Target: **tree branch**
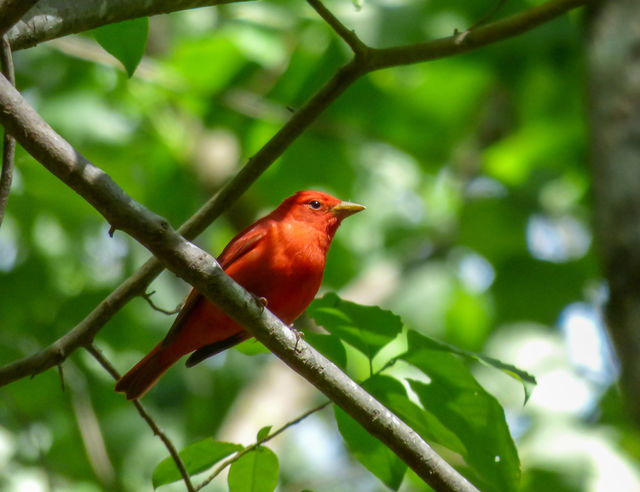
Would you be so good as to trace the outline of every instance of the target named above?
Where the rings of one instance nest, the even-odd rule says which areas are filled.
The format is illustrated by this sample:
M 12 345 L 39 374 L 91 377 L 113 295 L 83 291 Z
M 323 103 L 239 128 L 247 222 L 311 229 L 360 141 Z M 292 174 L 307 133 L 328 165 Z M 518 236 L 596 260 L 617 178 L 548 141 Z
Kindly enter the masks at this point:
M 138 400 L 132 400 L 133 404 L 140 415 L 147 423 L 155 435 L 159 437 L 167 449 L 170 455 L 174 461 L 182 477 L 188 492 L 195 492 L 195 490 L 185 466 L 174 445 L 168 437 L 158 426 L 154 420 Z M 108 373 L 116 380 L 120 379 L 120 375 L 115 368 L 99 349 L 92 344 L 89 344 L 84 347 Z
M 354 31 L 347 28 L 325 7 L 323 3 L 318 0 L 307 0 L 311 6 L 325 21 L 350 47 L 356 55 L 361 55 L 369 49 L 359 38 Z
M 2 165 L 0 173 L 0 227 L 2 224 L 9 196 L 13 178 L 13 174 L 15 151 L 15 141 L 6 129 L 4 129 L 3 144 Z M 11 84 L 15 86 L 15 77 L 11 49 L 5 36 L 0 37 L 0 63 L 2 68 L 2 72 Z
M 177 231 L 189 240 L 195 238 L 255 182 L 259 177 L 307 127 L 311 125 L 324 110 L 358 78 L 359 72 L 349 65 L 344 67 L 307 102 L 290 119 L 249 161 L 227 184 Z M 163 266 L 155 257 L 145 263 L 137 272 L 122 283 L 83 320 L 71 330 L 44 349 L 37 353 L 6 365 L 0 369 L 0 387 L 19 379 L 40 373 L 60 363 L 77 348 L 91 342 L 95 336 L 114 314 L 136 296 L 142 295 L 150 282 L 163 270 Z
M 10 28 L 16 24 L 25 13 L 39 1 L 37 0 L 2 0 L 0 3 L 0 37 L 2 37 Z
M 326 402 L 309 410 L 292 421 L 285 424 L 262 439 L 258 440 L 253 444 L 239 451 L 230 458 L 221 463 L 204 481 L 195 487 L 196 492 L 207 485 L 226 468 L 246 454 L 252 451 L 262 444 L 276 437 L 290 427 L 299 423 L 310 415 L 324 409 L 331 401 Z
M 22 146 L 45 167 L 95 207 L 110 223 L 129 234 L 146 247 L 177 275 L 185 279 L 259 340 L 288 365 L 315 386 L 372 434 L 382 441 L 427 483 L 438 491 L 477 491 L 472 485 L 436 453 L 418 434 L 352 380 L 337 367 L 302 339 L 298 339 L 290 329 L 225 273 L 213 257 L 180 236 L 165 219 L 151 212 L 128 196 L 109 176 L 78 153 L 35 112 L 3 76 L 0 80 L 0 119 Z
M 260 150 L 228 183 L 177 231 L 188 239 L 193 239 L 235 201 L 333 101 L 367 70 L 377 69 L 370 56 L 355 59 L 343 68 L 305 104 L 293 116 Z M 81 322 L 66 334 L 41 351 L 0 368 L 0 386 L 27 376 L 32 376 L 59 364 L 78 347 L 90 342 L 109 319 L 131 299 L 142 294 L 148 285 L 163 269 L 159 261 L 153 257 L 116 289 Z M 530 18 L 540 21 L 540 8 L 546 18 L 550 18 L 550 11 L 559 16 L 572 6 L 582 5 L 590 0 L 555 0 L 505 20 L 482 27 L 483 32 L 497 30 L 503 37 L 492 36 L 496 41 L 520 33 L 509 26 L 515 25 L 532 27 L 536 24 Z M 482 46 L 475 41 L 476 31 L 470 40 L 460 44 L 452 37 L 427 43 L 421 48 L 423 54 L 435 57 L 434 53 L 439 52 L 444 56 L 449 56 Z M 369 49 L 368 53 L 377 52 L 373 59 L 379 64 L 385 61 L 390 49 L 383 50 Z M 433 45 L 432 50 L 426 49 L 428 45 Z
M 538 26 L 575 8 L 595 2 L 597 0 L 550 0 L 545 3 L 528 9 L 504 19 L 469 30 L 462 42 L 458 34 L 445 38 L 403 46 L 380 49 L 372 48 L 369 54 L 369 61 L 367 67 L 367 72 L 395 66 L 406 65 L 462 54 L 499 41 L 521 34 Z
M 40 2 L 23 16 L 8 33 L 10 43 L 14 51 L 34 46 L 39 43 L 56 38 L 93 29 L 104 25 L 140 17 L 150 16 L 206 6 L 212 6 L 249 0 L 152 0 L 148 1 L 112 0 L 40 0 Z

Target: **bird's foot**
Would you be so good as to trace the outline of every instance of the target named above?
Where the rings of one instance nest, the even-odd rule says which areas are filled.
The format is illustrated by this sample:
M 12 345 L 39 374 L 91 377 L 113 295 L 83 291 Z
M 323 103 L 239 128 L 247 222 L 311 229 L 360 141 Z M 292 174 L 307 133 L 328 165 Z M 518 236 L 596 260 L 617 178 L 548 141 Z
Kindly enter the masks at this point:
M 305 338 L 305 334 L 294 326 L 294 324 L 290 324 L 289 327 L 296 337 L 296 342 L 294 348 L 294 350 L 298 353 L 299 353 L 298 346 L 300 339 L 304 339 Z
M 263 309 L 268 306 L 268 300 L 264 297 L 262 297 L 254 296 L 254 298 L 259 307 L 260 307 Z

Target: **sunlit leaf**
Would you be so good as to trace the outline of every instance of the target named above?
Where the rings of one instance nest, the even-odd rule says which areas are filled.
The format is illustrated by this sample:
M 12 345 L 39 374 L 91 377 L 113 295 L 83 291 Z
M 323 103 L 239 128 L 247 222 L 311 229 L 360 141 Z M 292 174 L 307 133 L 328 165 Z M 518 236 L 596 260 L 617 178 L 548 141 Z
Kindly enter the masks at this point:
M 243 449 L 242 445 L 232 443 L 215 441 L 211 437 L 203 440 L 193 443 L 178 453 L 182 460 L 189 475 L 193 475 L 206 470 L 224 458 L 237 451 Z M 169 457 L 160 462 L 154 471 L 152 478 L 152 483 L 154 488 L 183 479 L 173 459 Z
M 278 484 L 279 464 L 277 456 L 270 449 L 263 446 L 259 446 L 253 451 L 246 454 L 232 464 L 229 469 L 228 482 L 230 492 L 272 492 Z
M 338 407 L 334 406 L 336 419 L 340 432 L 350 451 L 367 469 L 393 490 L 398 490 L 408 466 L 386 446 L 370 434 L 358 423 Z
M 359 350 L 371 359 L 378 353 L 380 349 L 396 337 L 402 329 L 402 322 L 399 316 L 389 311 L 384 310 L 376 306 L 366 306 L 342 300 L 334 293 L 328 293 L 323 297 L 314 301 L 307 310 L 308 315 L 331 333 L 337 336 Z
M 260 441 L 267 437 L 269 434 L 271 430 L 272 426 L 270 424 L 269 426 L 265 426 L 260 429 L 257 434 L 256 441 Z
M 103 48 L 121 62 L 125 68 L 130 78 L 133 75 L 144 53 L 146 47 L 148 32 L 148 17 L 142 17 L 113 24 L 108 24 L 93 30 L 92 33 L 94 37 Z
M 526 404 L 534 388 L 537 383 L 535 377 L 527 372 L 513 365 L 475 352 L 467 351 L 440 341 L 419 334 L 415 332 L 410 332 L 409 337 L 410 337 L 409 350 L 419 350 L 426 349 L 447 352 L 463 356 L 470 359 L 480 362 L 487 366 L 496 368 L 504 372 L 521 383 L 524 389 L 525 397 L 524 403 Z
M 456 434 L 466 449 L 464 459 L 471 468 L 483 491 L 515 491 L 518 486 L 520 474 L 520 466 L 517 452 L 506 423 L 503 409 L 494 397 L 489 394 L 479 385 L 463 362 L 455 355 L 439 348 L 435 349 L 430 340 L 415 332 L 409 332 L 409 351 L 402 358 L 422 371 L 429 379 L 428 383 L 416 380 L 409 380 L 411 388 L 415 392 L 424 408 L 435 416 L 445 426 Z
M 339 337 L 329 334 L 322 334 L 307 332 L 305 335 L 305 340 L 310 343 L 313 347 L 339 367 L 345 369 L 347 362 L 347 355 L 346 350 Z

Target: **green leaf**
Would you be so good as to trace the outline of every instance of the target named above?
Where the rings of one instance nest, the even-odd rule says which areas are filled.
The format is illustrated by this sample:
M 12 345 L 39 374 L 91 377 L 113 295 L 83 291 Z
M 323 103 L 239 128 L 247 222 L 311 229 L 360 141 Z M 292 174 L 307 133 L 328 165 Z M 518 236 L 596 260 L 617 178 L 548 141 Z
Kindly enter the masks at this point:
M 260 441 L 264 439 L 268 436 L 270 431 L 272 428 L 271 424 L 270 426 L 265 426 L 260 429 L 257 434 L 256 441 Z
M 435 442 L 461 455 L 466 454 L 466 448 L 455 433 L 455 429 L 451 430 L 442 424 L 435 415 L 424 409 L 409 399 L 407 392 L 403 384 L 395 378 L 385 375 L 375 375 L 366 381 L 363 386 L 369 393 L 391 410 L 414 430 L 426 440 Z
M 389 487 L 395 491 L 399 488 L 407 468 L 406 464 L 399 458 L 385 445 L 366 431 L 363 427 L 338 407 L 334 405 L 335 415 L 338 428 L 350 451 L 366 468 Z
M 208 438 L 191 444 L 179 452 L 179 455 L 182 460 L 189 475 L 193 475 L 206 470 L 222 459 L 237 451 L 241 450 L 243 446 L 239 444 L 216 441 L 210 438 Z M 152 483 L 154 488 L 182 479 L 181 475 L 173 459 L 169 457 L 161 461 L 154 471 L 152 478 Z
M 233 347 L 240 352 L 246 355 L 255 355 L 264 353 L 268 353 L 271 351 L 255 338 L 251 338 Z
M 477 353 L 465 350 L 459 348 L 414 332 L 409 332 L 410 341 L 409 346 L 409 350 L 419 349 L 417 350 L 426 349 L 447 352 L 463 356 L 470 359 L 478 361 L 485 365 L 501 370 L 518 381 L 523 385 L 525 395 L 524 404 L 528 401 L 534 388 L 537 383 L 535 377 L 529 373 L 512 365 L 490 357 Z
M 400 357 L 418 368 L 431 379 L 429 383 L 409 379 L 410 386 L 416 394 L 425 410 L 431 413 L 445 426 L 456 434 L 466 449 L 463 457 L 481 483 L 477 484 L 484 491 L 517 491 L 520 475 L 520 467 L 518 455 L 507 426 L 503 409 L 494 397 L 489 394 L 479 385 L 463 362 L 456 356 L 439 348 L 434 349 L 432 341 L 415 332 L 410 332 L 408 337 L 409 351 Z
M 148 17 L 142 17 L 113 24 L 106 25 L 93 30 L 92 33 L 97 42 L 109 53 L 119 60 L 125 68 L 129 77 L 133 75 L 144 53 L 146 46 L 148 34 Z
M 277 456 L 270 449 L 263 446 L 258 446 L 255 450 L 248 453 L 233 463 L 230 467 L 228 478 L 229 492 L 272 492 L 278 484 L 279 464 Z
M 342 300 L 334 293 L 328 293 L 323 297 L 314 301 L 307 310 L 308 315 L 331 333 L 339 337 L 363 353 L 371 360 L 382 348 L 399 334 L 403 325 L 400 317 L 390 311 L 384 310 L 376 306 L 365 306 Z
M 339 337 L 329 334 L 322 334 L 309 332 L 305 332 L 305 340 L 313 346 L 313 347 L 339 367 L 345 370 L 347 362 L 347 355 L 346 350 Z

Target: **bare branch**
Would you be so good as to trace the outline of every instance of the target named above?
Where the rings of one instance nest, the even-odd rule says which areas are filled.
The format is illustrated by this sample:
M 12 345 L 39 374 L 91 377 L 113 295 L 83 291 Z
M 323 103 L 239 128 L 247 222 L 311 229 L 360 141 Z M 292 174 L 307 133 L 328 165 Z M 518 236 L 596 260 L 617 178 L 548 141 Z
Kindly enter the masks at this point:
M 7 31 L 19 21 L 22 16 L 38 2 L 38 0 L 3 0 L 0 4 L 0 37 L 4 36 Z
M 315 386 L 394 452 L 428 484 L 440 492 L 478 490 L 436 453 L 418 434 L 306 342 L 296 337 L 289 328 L 225 273 L 213 257 L 186 240 L 174 231 L 166 220 L 149 211 L 126 194 L 109 176 L 78 153 L 40 117 L 5 79 L 0 77 L 0 119 L 26 150 L 39 160 L 49 170 L 95 207 L 108 221 L 129 234 L 146 247 L 172 271 L 190 283 L 266 346 L 288 365 Z M 339 72 L 350 82 L 360 73 L 349 66 Z
M 177 314 L 180 310 L 182 306 L 178 305 L 177 307 L 170 311 L 162 308 L 158 306 L 152 301 L 151 296 L 156 293 L 153 291 L 151 292 L 144 292 L 141 296 L 150 306 L 154 310 L 166 315 L 170 315 Z
M 299 423 L 311 415 L 323 409 L 332 402 L 328 401 L 309 410 L 292 421 L 285 424 L 262 439 L 251 445 L 239 451 L 230 458 L 221 463 L 204 481 L 195 487 L 196 492 L 207 485 L 226 468 L 246 454 L 254 450 L 262 444 L 276 437 L 290 427 Z
M 150 16 L 205 6 L 210 6 L 245 1 L 249 0 L 152 0 L 143 2 L 126 0 L 41 0 L 38 4 L 27 13 L 8 33 L 10 44 L 14 50 L 28 48 L 45 41 L 75 33 L 87 31 L 104 25 L 140 17 Z M 27 0 L 17 0 L 17 2 L 27 2 Z
M 0 225 L 1 227 L 9 196 L 13 178 L 13 174 L 15 151 L 15 141 L 6 129 L 4 130 L 3 145 L 2 165 L 0 173 Z M 11 84 L 15 86 L 15 77 L 11 49 L 5 35 L 0 40 L 0 63 L 2 67 L 2 72 Z
M 307 0 L 311 6 L 350 47 L 357 56 L 363 54 L 369 49 L 358 37 L 355 32 L 347 28 L 328 10 L 320 0 Z
M 417 63 L 462 54 L 499 41 L 521 34 L 538 26 L 575 8 L 595 2 L 597 0 L 550 0 L 543 4 L 531 8 L 502 20 L 493 22 L 469 31 L 460 43 L 458 34 L 445 38 L 403 46 L 380 49 L 372 48 L 368 58 L 367 72 L 390 67 Z
M 195 492 L 188 473 L 174 445 L 168 437 L 158 426 L 154 420 L 138 400 L 131 401 L 141 416 L 147 423 L 155 435 L 159 437 L 164 444 L 175 463 L 182 477 L 188 492 Z M 115 368 L 99 349 L 92 344 L 90 344 L 84 347 L 112 377 L 116 380 L 120 379 L 120 375 Z

